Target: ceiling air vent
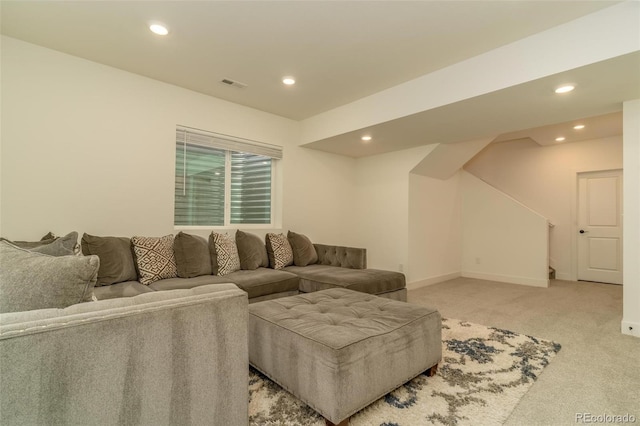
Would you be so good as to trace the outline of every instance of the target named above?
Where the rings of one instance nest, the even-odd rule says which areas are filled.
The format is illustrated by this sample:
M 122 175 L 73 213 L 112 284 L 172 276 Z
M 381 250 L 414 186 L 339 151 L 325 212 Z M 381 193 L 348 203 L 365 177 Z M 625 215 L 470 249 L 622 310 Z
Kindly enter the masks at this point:
M 241 89 L 248 87 L 247 86 L 247 84 L 236 81 L 229 79 L 226 78 L 221 80 L 221 84 L 222 83 L 226 85 L 231 86 Z

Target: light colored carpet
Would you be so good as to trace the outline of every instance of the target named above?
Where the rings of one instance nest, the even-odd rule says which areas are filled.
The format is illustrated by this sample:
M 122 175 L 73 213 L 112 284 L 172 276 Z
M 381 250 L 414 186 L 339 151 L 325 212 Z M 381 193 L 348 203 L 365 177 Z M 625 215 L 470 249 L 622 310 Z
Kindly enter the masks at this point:
M 503 330 L 451 319 L 443 319 L 443 359 L 436 377 L 421 375 L 380 399 L 351 417 L 350 426 L 408 425 L 499 425 L 503 423 L 519 401 L 560 349 L 559 344 Z M 297 399 L 264 376 L 252 369 L 250 375 L 250 425 L 324 425 L 323 418 Z
M 635 415 L 636 424 L 640 424 L 640 339 L 621 334 L 620 327 L 622 316 L 622 286 L 553 280 L 549 288 L 539 288 L 465 278 L 459 278 L 408 292 L 409 303 L 425 304 L 437 307 L 443 316 L 506 329 L 561 343 L 562 349 L 550 365 L 520 401 L 507 420 L 505 425 L 576 425 L 576 414 L 587 413 L 595 415 Z

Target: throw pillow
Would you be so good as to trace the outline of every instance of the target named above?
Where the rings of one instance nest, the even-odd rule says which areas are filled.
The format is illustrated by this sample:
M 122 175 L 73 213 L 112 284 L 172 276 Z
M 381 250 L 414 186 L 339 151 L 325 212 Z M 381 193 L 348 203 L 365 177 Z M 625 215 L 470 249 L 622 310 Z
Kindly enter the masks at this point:
M 56 257 L 29 251 L 12 245 L 3 240 L 0 244 L 0 256 L 2 263 L 0 270 L 0 313 L 15 312 L 49 308 L 63 308 L 78 303 L 91 300 L 100 262 L 97 256 L 78 257 L 74 256 L 64 256 Z
M 39 246 L 30 249 L 31 251 L 55 256 L 76 255 L 76 247 L 78 244 L 78 233 L 74 231 L 62 237 L 55 238 L 53 242 Z
M 179 232 L 174 239 L 174 252 L 178 277 L 184 278 L 188 278 L 212 274 L 211 258 L 207 241 L 203 237 Z
M 49 240 L 50 239 L 54 239 L 58 237 L 52 232 L 50 231 L 41 238 L 41 241 Z
M 177 272 L 173 247 L 173 234 L 161 237 L 149 237 L 135 236 L 131 238 L 137 267 L 139 272 L 139 281 L 144 285 L 148 285 L 158 280 L 177 277 Z
M 50 232 L 44 236 L 38 241 L 15 241 L 9 240 L 5 238 L 0 238 L 1 241 L 6 241 L 11 244 L 17 247 L 27 249 L 32 249 L 43 245 L 50 244 L 56 240 L 56 236 Z
M 287 238 L 291 246 L 293 253 L 293 261 L 296 266 L 305 266 L 317 263 L 318 261 L 318 256 L 315 247 L 308 237 L 302 234 L 299 234 L 289 231 L 287 235 Z
M 226 234 L 212 232 L 210 238 L 212 253 L 213 264 L 215 268 L 213 272 L 216 275 L 222 276 L 240 270 L 240 261 L 236 244 L 232 238 Z
M 114 284 L 121 282 L 138 280 L 130 239 L 125 237 L 103 237 L 95 236 L 84 233 L 81 240 L 82 252 L 86 255 L 97 255 L 100 259 L 100 268 L 98 272 L 97 286 L 102 286 Z
M 289 265 L 293 264 L 293 253 L 290 244 L 284 234 L 267 233 L 266 238 L 266 245 L 270 266 L 274 269 L 281 269 Z
M 80 247 L 77 241 L 78 233 L 74 231 L 63 237 L 57 237 L 51 232 L 48 233 L 38 241 L 12 241 L 1 237 L 0 240 L 9 242 L 11 244 L 17 247 L 55 256 L 74 255 L 81 255 L 80 251 Z
M 236 243 L 240 261 L 240 268 L 243 270 L 254 270 L 260 267 L 269 267 L 269 261 L 266 247 L 261 238 L 256 235 L 237 230 L 235 237 Z

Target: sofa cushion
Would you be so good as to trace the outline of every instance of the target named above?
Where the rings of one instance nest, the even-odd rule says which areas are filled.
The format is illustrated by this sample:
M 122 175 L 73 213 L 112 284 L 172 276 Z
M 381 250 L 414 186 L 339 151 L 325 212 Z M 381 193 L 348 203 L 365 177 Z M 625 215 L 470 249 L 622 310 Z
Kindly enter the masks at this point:
M 0 256 L 2 263 L 0 270 L 0 312 L 14 312 L 50 308 L 61 308 L 92 299 L 92 292 L 96 282 L 100 262 L 97 256 L 80 257 L 74 256 L 64 256 L 56 257 L 29 251 L 14 246 L 3 240 L 0 244 Z
M 207 240 L 200 236 L 188 234 L 183 232 L 179 232 L 174 239 L 174 252 L 178 277 L 185 278 L 190 278 L 199 276 L 212 274 L 211 257 Z
M 305 292 L 313 292 L 326 289 L 340 287 L 371 294 L 380 294 L 402 289 L 406 287 L 405 277 L 402 273 L 390 271 L 370 269 L 355 269 L 338 267 L 326 265 L 310 265 L 305 267 L 289 266 L 284 270 L 294 273 L 300 277 L 300 291 Z
M 215 268 L 212 272 L 216 275 L 223 276 L 240 269 L 240 261 L 236 244 L 234 240 L 226 234 L 212 232 L 209 240 L 212 259 L 215 256 L 215 262 L 213 262 Z
M 131 238 L 135 260 L 139 275 L 139 280 L 143 285 L 148 285 L 158 280 L 177 277 L 177 272 L 173 247 L 173 235 L 168 235 L 161 237 L 153 237 L 135 236 Z
M 235 235 L 236 243 L 240 261 L 240 268 L 243 270 L 254 270 L 260 267 L 269 267 L 269 260 L 265 244 L 260 237 L 254 234 L 248 233 L 238 230 Z
M 280 270 L 275 270 L 268 268 L 259 268 L 252 271 L 244 271 L 240 270 L 225 276 L 228 282 L 232 282 L 248 293 L 249 299 L 266 295 L 290 291 L 298 291 L 299 287 L 299 279 L 296 275 Z
M 94 287 L 94 295 L 97 300 L 101 300 L 125 297 L 132 297 L 137 295 L 155 291 L 149 287 L 151 286 L 146 286 L 137 281 L 128 281 L 106 286 Z
M 212 275 L 204 275 L 199 277 L 187 278 L 175 278 L 159 280 L 149 285 L 149 288 L 156 291 L 184 289 L 190 289 L 204 285 L 229 283 L 231 282 L 226 276 L 224 277 Z
M 318 261 L 318 256 L 315 247 L 308 237 L 302 234 L 300 234 L 289 231 L 287 235 L 287 238 L 291 246 L 293 254 L 293 262 L 295 266 L 305 266 L 317 263 Z
M 95 236 L 84 233 L 81 240 L 82 252 L 86 255 L 97 255 L 100 259 L 100 268 L 98 272 L 97 286 L 109 285 L 121 282 L 130 281 L 135 281 L 138 279 L 133 257 L 130 239 L 125 237 L 113 237 L 109 236 L 105 237 Z
M 284 234 L 266 233 L 266 245 L 270 267 L 274 269 L 280 269 L 293 264 L 293 253 L 290 244 Z

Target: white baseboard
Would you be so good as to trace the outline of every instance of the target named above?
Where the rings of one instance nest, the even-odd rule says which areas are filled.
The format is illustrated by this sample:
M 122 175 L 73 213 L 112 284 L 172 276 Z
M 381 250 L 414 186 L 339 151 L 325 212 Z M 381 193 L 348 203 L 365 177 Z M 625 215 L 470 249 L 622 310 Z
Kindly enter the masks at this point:
M 628 321 L 623 320 L 621 323 L 621 331 L 623 334 L 630 335 L 636 337 L 640 337 L 640 323 Z
M 508 283 L 532 286 L 539 287 L 548 287 L 549 283 L 549 279 L 537 279 L 528 277 L 512 276 L 496 274 L 483 273 L 471 272 L 467 272 L 463 271 L 460 276 L 464 277 L 487 280 Z
M 452 273 L 444 274 L 440 275 L 419 280 L 411 282 L 406 285 L 408 290 L 416 289 L 435 284 L 452 279 L 457 278 L 461 276 L 461 272 L 450 272 Z

